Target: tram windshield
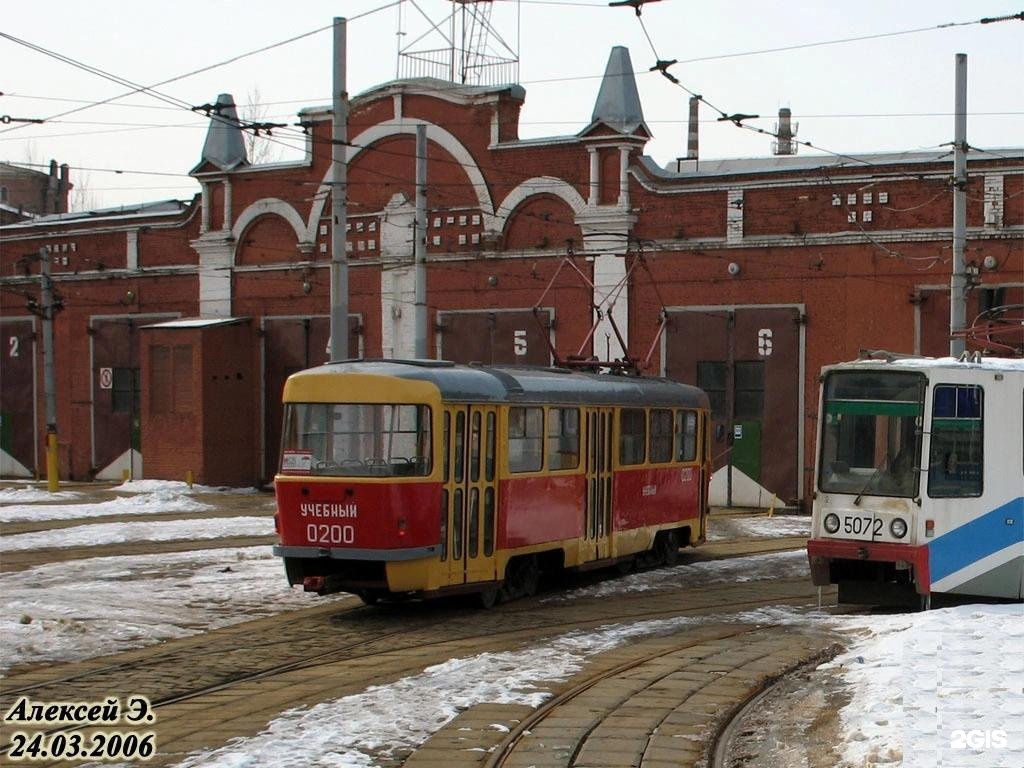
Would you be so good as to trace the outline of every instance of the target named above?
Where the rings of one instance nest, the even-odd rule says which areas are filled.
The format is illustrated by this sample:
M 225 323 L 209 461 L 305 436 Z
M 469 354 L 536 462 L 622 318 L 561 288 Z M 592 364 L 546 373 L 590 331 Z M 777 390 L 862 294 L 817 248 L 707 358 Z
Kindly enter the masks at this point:
M 877 496 L 915 497 L 918 493 L 921 459 L 921 440 L 926 379 L 921 373 L 863 371 L 833 371 L 826 379 L 824 393 L 824 420 L 820 455 L 819 488 L 824 492 Z
M 306 474 L 347 477 L 360 476 L 371 477 L 424 476 L 431 472 L 431 410 L 428 406 L 398 404 L 308 403 L 286 404 L 285 412 L 281 470 L 283 474 Z

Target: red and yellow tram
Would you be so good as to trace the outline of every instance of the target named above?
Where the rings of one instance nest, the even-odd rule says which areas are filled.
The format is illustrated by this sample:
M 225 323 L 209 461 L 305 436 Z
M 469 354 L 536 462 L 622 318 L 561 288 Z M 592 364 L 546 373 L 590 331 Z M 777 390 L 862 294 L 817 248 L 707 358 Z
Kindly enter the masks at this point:
M 350 590 L 370 604 L 383 597 L 478 593 L 483 604 L 534 592 L 542 571 L 675 561 L 680 548 L 704 541 L 710 471 L 708 398 L 700 389 L 664 379 L 544 368 L 461 365 L 438 361 L 350 361 L 333 363 L 291 375 L 284 388 L 285 411 L 280 471 L 276 478 L 278 547 L 290 583 L 321 594 Z

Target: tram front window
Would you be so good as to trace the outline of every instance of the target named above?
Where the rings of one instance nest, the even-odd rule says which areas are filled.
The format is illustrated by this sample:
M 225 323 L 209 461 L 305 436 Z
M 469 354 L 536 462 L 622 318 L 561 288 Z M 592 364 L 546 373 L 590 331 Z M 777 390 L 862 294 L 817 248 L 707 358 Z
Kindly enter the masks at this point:
M 297 403 L 286 405 L 282 453 L 282 473 L 351 477 L 425 476 L 431 472 L 431 412 L 428 406 L 397 404 Z
M 822 492 L 877 496 L 915 497 L 918 493 L 921 458 L 921 435 L 925 378 L 920 374 L 867 371 L 842 371 L 829 374 L 825 386 L 824 423 L 822 427 L 819 475 L 819 487 Z

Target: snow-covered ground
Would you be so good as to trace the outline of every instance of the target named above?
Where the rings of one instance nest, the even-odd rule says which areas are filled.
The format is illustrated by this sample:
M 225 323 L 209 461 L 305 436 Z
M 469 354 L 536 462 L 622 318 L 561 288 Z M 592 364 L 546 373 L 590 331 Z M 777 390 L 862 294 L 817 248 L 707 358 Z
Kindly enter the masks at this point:
M 4 595 L 0 624 L 0 668 L 5 670 L 20 664 L 79 660 L 185 636 L 311 604 L 310 596 L 288 587 L 280 560 L 272 555 L 270 546 L 216 549 L 150 555 L 101 557 L 40 565 L 21 572 L 0 574 L 0 592 Z
M 807 538 L 810 534 L 811 517 L 807 516 L 791 515 L 774 515 L 776 516 L 738 517 L 727 516 L 719 517 L 712 516 L 708 526 L 708 542 L 738 539 L 775 538 L 802 536 Z
M 0 537 L 0 552 L 20 551 L 46 548 L 91 546 L 138 541 L 204 540 L 236 536 L 254 536 L 271 535 L 275 532 L 273 520 L 268 517 L 230 517 L 226 518 L 194 519 L 151 522 L 102 523 Z
M 768 622 L 839 631 L 849 639 L 848 651 L 818 671 L 820 676 L 839 676 L 851 700 L 840 713 L 847 743 L 841 747 L 845 766 L 983 766 L 987 768 L 1024 765 L 1024 606 L 973 606 L 894 616 L 830 616 L 812 607 L 778 608 L 715 618 L 754 623 Z M 16 664 L 80 658 L 177 637 L 313 603 L 314 598 L 289 589 L 268 547 L 195 551 L 173 555 L 93 558 L 0 575 L 0 663 L 6 668 Z M 682 618 L 605 626 L 593 631 L 568 633 L 511 654 L 491 653 L 455 659 L 389 685 L 371 686 L 359 694 L 286 711 L 257 736 L 232 742 L 216 752 L 191 755 L 180 766 L 281 766 L 285 754 L 293 765 L 372 766 L 371 752 L 415 747 L 467 706 L 487 702 L 538 703 L 550 695 L 550 685 L 576 672 L 594 655 L 637 637 L 677 631 L 702 619 Z M 674 587 L 807 573 L 806 555 L 792 552 L 678 566 L 614 580 L 551 599 L 591 596 L 607 597 Z M 194 538 L 199 523 L 225 523 L 218 536 L 236 535 L 250 523 L 263 534 L 273 530 L 269 517 L 189 520 L 185 531 L 146 521 L 80 526 L 54 531 L 30 546 L 69 546 L 72 542 L 129 541 L 160 535 Z M 799 535 L 806 518 L 780 518 L 733 521 L 736 536 Z M 155 502 L 151 495 L 169 491 L 166 504 L 178 504 L 187 495 L 174 489 L 148 488 L 138 491 L 139 511 Z M 23 548 L 35 533 L 0 538 L 0 549 Z M 75 506 L 87 517 L 89 504 L 67 504 L 61 519 L 75 518 Z M 231 590 L 210 590 L 230 578 Z M 128 506 L 115 514 L 133 513 Z

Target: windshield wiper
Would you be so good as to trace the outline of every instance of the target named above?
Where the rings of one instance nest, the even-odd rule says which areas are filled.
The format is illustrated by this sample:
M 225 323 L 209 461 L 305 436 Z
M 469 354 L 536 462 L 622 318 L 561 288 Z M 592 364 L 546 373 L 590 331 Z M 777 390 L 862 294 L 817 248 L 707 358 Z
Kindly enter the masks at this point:
M 858 494 L 853 503 L 855 506 L 859 506 L 863 497 L 867 491 L 883 469 L 889 465 L 889 454 L 887 453 L 883 458 L 881 462 L 874 470 L 874 471 Z

